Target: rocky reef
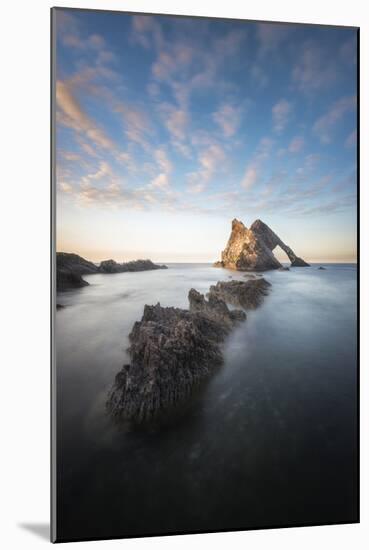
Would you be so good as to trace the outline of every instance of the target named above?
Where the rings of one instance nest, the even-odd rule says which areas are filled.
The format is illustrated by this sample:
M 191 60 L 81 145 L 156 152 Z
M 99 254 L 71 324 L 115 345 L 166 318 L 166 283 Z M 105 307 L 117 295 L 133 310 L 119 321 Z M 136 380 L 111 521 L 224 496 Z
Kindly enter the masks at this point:
M 85 274 L 98 273 L 98 267 L 93 263 L 76 254 L 70 253 L 58 252 L 56 256 L 56 275 L 57 291 L 59 292 L 88 286 L 88 283 L 81 276 Z
M 274 255 L 273 250 L 278 246 L 286 253 L 291 262 L 291 267 L 300 267 L 309 266 L 309 264 L 295 254 L 293 250 L 282 241 L 265 223 L 260 220 L 256 220 L 249 229 L 239 220 L 235 219 L 232 222 L 232 230 L 226 247 L 221 256 L 221 261 L 216 262 L 213 266 L 246 271 L 263 271 L 273 269 L 279 269 L 283 267 Z
M 211 285 L 208 295 L 209 301 L 213 296 L 235 306 L 241 307 L 245 309 L 254 309 L 260 305 L 265 297 L 268 293 L 271 284 L 263 278 L 259 278 L 259 279 L 244 281 L 233 280 L 228 282 L 219 281 L 216 285 Z
M 111 259 L 100 262 L 99 272 L 106 273 L 136 272 L 141 271 L 163 269 L 167 269 L 167 266 L 155 264 L 151 260 L 147 259 L 142 260 L 142 259 L 121 263 L 119 263 Z
M 167 269 L 167 266 L 154 264 L 150 259 L 138 260 L 122 263 L 118 263 L 111 259 L 104 261 L 97 265 L 76 254 L 72 253 L 58 252 L 56 256 L 56 274 L 57 292 L 81 288 L 90 284 L 82 278 L 82 275 L 101 273 L 110 273 L 133 272 L 161 269 Z
M 222 343 L 234 326 L 246 319 L 246 313 L 241 310 L 230 310 L 225 302 L 243 304 L 247 307 L 256 307 L 269 284 L 263 280 L 265 284 L 255 281 L 242 282 L 237 291 L 233 284 L 237 281 L 226 282 L 221 285 L 222 292 L 210 289 L 207 299 L 193 288 L 189 292 L 189 310 L 170 307 L 162 307 L 159 303 L 154 306 L 146 305 L 141 321 L 135 323 L 129 336 L 130 344 L 128 351 L 130 358 L 130 364 L 123 367 L 116 377 L 107 401 L 107 409 L 112 416 L 118 419 L 123 419 L 139 424 L 161 417 L 165 418 L 170 410 L 186 403 L 193 390 L 206 380 L 223 363 Z M 247 293 L 243 285 L 248 285 Z M 232 290 L 226 290 L 232 286 Z

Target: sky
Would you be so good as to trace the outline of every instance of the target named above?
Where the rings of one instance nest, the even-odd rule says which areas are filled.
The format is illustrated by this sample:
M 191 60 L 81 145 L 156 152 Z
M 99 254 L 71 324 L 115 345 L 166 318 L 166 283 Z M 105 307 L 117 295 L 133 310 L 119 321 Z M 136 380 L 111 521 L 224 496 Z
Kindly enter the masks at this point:
M 56 9 L 56 140 L 57 250 L 77 253 L 94 262 L 110 258 L 121 261 L 145 258 L 165 262 L 210 262 L 219 259 L 229 237 L 232 218 L 239 218 L 248 228 L 257 217 L 263 220 L 299 255 L 310 261 L 356 262 L 356 30 L 347 28 L 161 16 L 131 15 L 115 12 Z M 276 257 L 286 259 L 280 250 Z

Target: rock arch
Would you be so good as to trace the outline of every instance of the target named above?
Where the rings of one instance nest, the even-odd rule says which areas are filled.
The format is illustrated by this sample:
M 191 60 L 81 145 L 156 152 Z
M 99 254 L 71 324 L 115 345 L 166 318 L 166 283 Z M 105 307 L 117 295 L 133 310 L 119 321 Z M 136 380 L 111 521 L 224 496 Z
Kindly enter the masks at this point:
M 239 220 L 235 219 L 232 222 L 232 231 L 226 247 L 222 254 L 220 262 L 216 262 L 215 266 L 226 267 L 232 269 L 247 271 L 262 271 L 272 269 L 280 269 L 282 265 L 273 254 L 273 250 L 278 246 L 285 252 L 291 262 L 291 267 L 304 267 L 310 265 L 295 254 L 293 250 L 280 239 L 265 223 L 258 219 L 253 223 L 249 229 Z

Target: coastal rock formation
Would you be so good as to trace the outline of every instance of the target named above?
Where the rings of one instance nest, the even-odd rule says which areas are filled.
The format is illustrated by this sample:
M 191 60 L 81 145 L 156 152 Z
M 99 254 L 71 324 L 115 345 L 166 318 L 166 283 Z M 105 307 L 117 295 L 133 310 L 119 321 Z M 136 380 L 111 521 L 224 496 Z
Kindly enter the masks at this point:
M 73 253 L 57 252 L 56 261 L 57 269 L 62 269 L 72 271 L 73 273 L 81 275 L 85 274 L 98 273 L 98 266 L 92 262 L 89 261 L 78 255 Z
M 306 262 L 295 254 L 292 249 L 285 244 L 267 225 L 260 220 L 256 220 L 248 230 L 240 220 L 234 219 L 232 222 L 232 231 L 226 247 L 222 254 L 220 262 L 216 262 L 213 266 L 246 271 L 261 271 L 273 269 L 279 269 L 283 267 L 274 255 L 273 251 L 277 245 L 286 253 L 291 262 L 291 266 L 296 267 L 309 266 Z
M 291 267 L 305 267 L 310 265 L 295 254 L 294 251 L 281 240 L 265 223 L 258 219 L 251 226 L 251 231 L 260 238 L 261 238 L 268 248 L 273 251 L 277 245 L 285 252 L 291 262 Z
M 56 277 L 57 291 L 59 292 L 85 287 L 83 286 L 88 286 L 89 283 L 84 280 L 80 274 L 76 273 L 64 268 L 59 268 L 61 269 L 57 269 Z
M 56 272 L 57 292 L 81 288 L 90 284 L 82 278 L 82 275 L 100 273 L 112 273 L 131 272 L 162 269 L 167 269 L 167 266 L 154 264 L 151 260 L 139 260 L 122 263 L 118 263 L 111 259 L 101 262 L 99 266 L 87 260 L 76 254 L 72 253 L 58 252 L 56 256 Z
M 125 366 L 117 375 L 107 402 L 107 409 L 115 418 L 122 418 L 138 424 L 165 414 L 174 407 L 184 403 L 194 388 L 206 380 L 213 371 L 222 364 L 221 343 L 235 325 L 247 317 L 243 311 L 230 311 L 224 301 L 214 294 L 207 300 L 193 288 L 189 293 L 189 310 L 170 307 L 162 307 L 159 303 L 154 306 L 145 305 L 142 320 L 135 323 L 129 336 L 130 346 L 128 350 L 130 357 L 130 364 Z
M 151 270 L 163 269 L 167 269 L 167 266 L 163 265 L 159 265 L 154 263 L 148 259 L 142 260 L 142 259 L 121 263 L 116 262 L 112 259 L 101 262 L 99 268 L 99 272 L 106 273 L 112 273 L 133 272 Z
M 73 289 L 81 288 L 89 285 L 82 277 L 83 274 L 98 273 L 98 267 L 93 263 L 76 254 L 70 253 L 58 252 L 56 256 L 56 275 L 57 291 L 60 292 Z
M 262 278 L 245 281 L 237 281 L 235 280 L 227 282 L 220 281 L 215 285 L 211 285 L 208 295 L 209 301 L 213 298 L 217 298 L 235 306 L 239 306 L 245 309 L 254 309 L 260 305 L 265 297 L 268 293 L 271 284 L 263 278 Z

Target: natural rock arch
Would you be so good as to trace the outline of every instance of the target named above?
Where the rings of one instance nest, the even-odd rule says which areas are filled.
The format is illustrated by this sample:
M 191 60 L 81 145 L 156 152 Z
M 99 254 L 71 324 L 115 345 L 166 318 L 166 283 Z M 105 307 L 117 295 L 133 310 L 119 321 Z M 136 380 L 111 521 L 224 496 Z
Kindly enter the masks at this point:
M 220 262 L 216 262 L 216 266 L 239 270 L 250 271 L 262 271 L 272 269 L 280 269 L 282 265 L 273 254 L 273 250 L 278 246 L 285 252 L 291 262 L 291 267 L 304 267 L 310 265 L 295 254 L 295 252 L 278 237 L 265 223 L 258 219 L 253 223 L 249 229 L 239 220 L 235 219 L 232 222 L 232 231 L 226 247 L 222 254 Z

